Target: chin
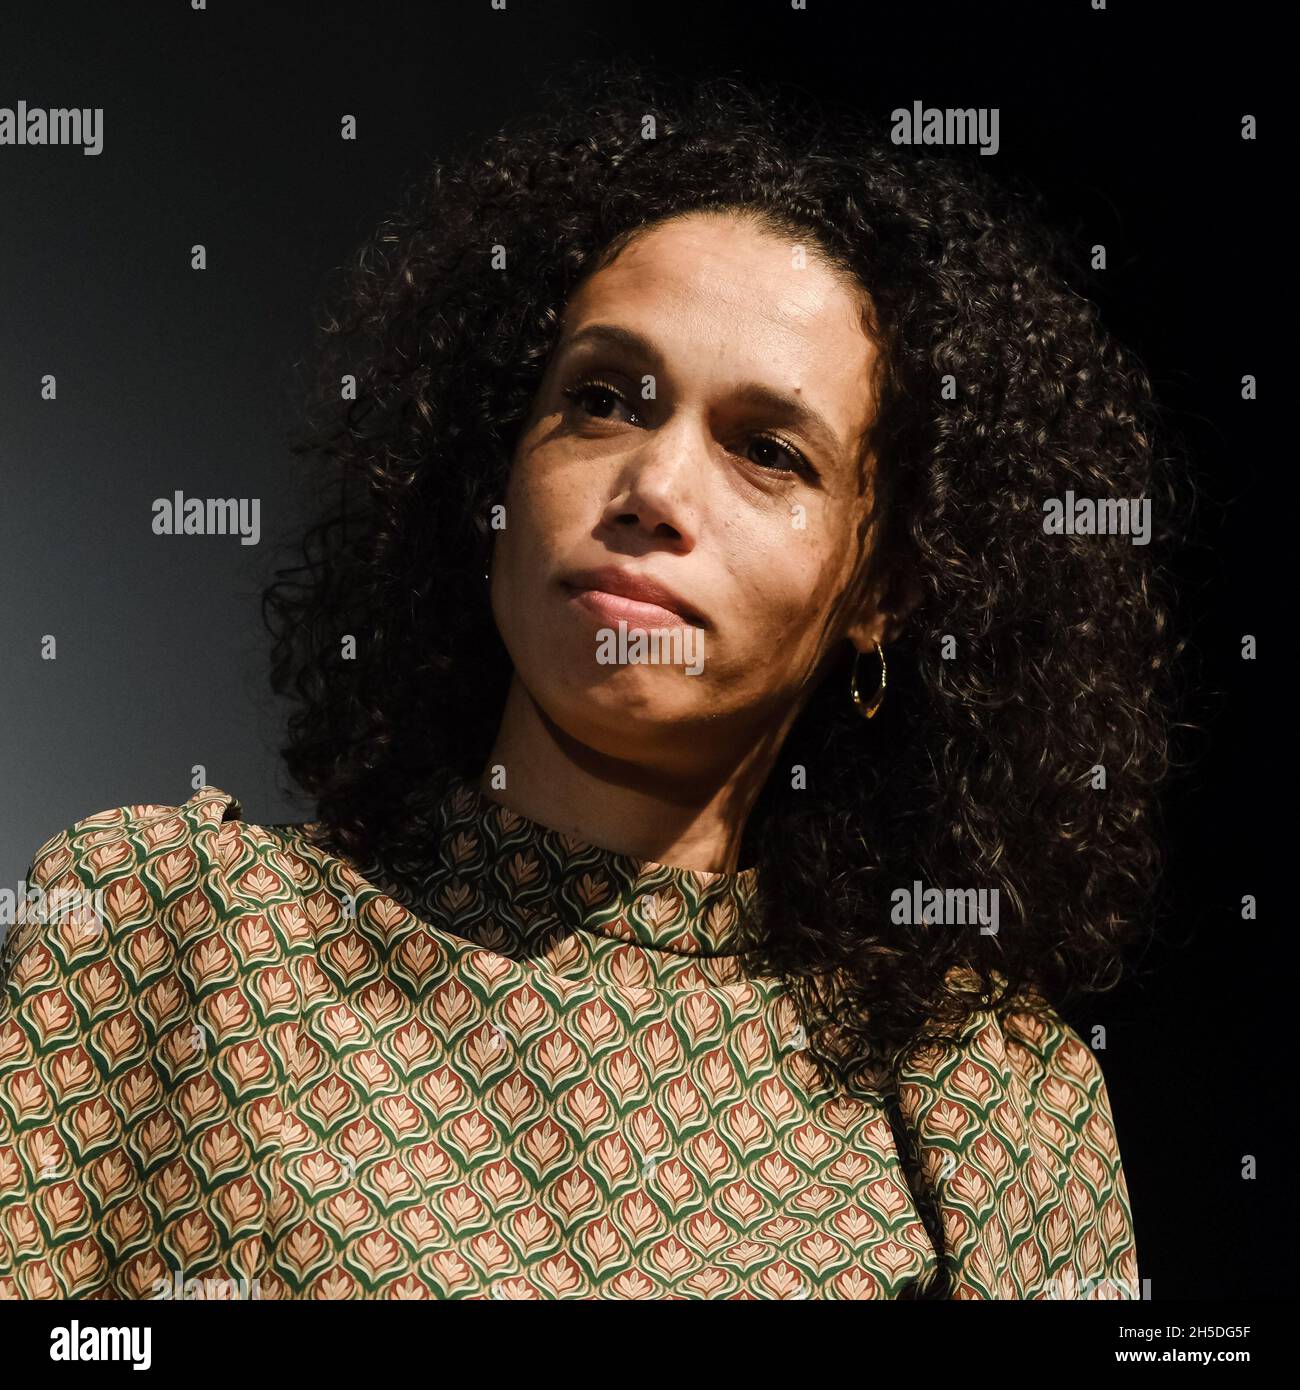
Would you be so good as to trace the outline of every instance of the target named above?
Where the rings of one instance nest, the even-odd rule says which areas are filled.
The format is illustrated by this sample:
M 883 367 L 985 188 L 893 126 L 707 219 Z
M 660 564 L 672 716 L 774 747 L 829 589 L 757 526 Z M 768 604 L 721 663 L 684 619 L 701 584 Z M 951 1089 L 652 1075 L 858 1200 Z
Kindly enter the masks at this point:
M 675 677 L 661 671 L 651 676 L 622 667 L 616 673 L 581 684 L 566 683 L 565 688 L 541 705 L 550 720 L 572 737 L 611 756 L 628 756 L 630 737 L 651 742 L 657 737 L 671 736 L 684 725 L 700 723 L 705 717 L 705 702 L 693 692 L 689 699 L 664 687 L 662 682 Z

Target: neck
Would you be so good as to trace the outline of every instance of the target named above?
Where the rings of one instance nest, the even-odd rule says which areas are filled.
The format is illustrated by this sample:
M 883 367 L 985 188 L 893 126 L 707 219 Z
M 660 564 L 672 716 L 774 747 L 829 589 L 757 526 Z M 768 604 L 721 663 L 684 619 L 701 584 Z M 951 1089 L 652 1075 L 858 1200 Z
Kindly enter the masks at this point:
M 713 872 L 737 872 L 745 825 L 789 725 L 766 738 L 746 735 L 743 752 L 729 758 L 714 727 L 692 742 L 709 744 L 710 765 L 695 759 L 687 766 L 621 759 L 573 739 L 546 717 L 515 675 L 512 679 L 499 731 L 478 786 L 483 795 L 527 818 L 590 843 L 642 860 Z

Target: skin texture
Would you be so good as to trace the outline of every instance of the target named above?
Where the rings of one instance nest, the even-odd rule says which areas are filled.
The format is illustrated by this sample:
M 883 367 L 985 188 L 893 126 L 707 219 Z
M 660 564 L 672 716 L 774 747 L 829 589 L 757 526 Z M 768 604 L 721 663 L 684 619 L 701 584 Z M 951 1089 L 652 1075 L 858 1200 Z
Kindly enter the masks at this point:
M 736 870 L 745 820 L 790 727 L 844 639 L 868 654 L 890 634 L 888 617 L 863 589 L 871 474 L 863 443 L 873 416 L 877 351 L 863 324 L 863 291 L 810 255 L 800 266 L 792 242 L 730 215 L 696 213 L 643 231 L 573 293 L 564 313 L 563 329 L 517 445 L 492 565 L 492 611 L 515 668 L 500 728 L 480 785 L 485 793 L 532 819 L 604 847 L 653 861 L 715 871 Z M 597 630 L 617 623 L 587 611 L 561 584 L 562 575 L 599 566 L 616 566 L 652 577 L 677 593 L 703 618 L 703 671 L 691 676 L 678 664 L 597 664 Z M 817 413 L 824 429 L 744 395 L 751 382 L 779 392 Z M 576 338 L 593 325 L 614 325 L 641 335 L 650 350 Z M 875 662 L 863 661 L 863 687 L 870 692 Z M 496 765 L 506 768 L 507 786 L 491 785 Z M 787 453 L 779 439 L 802 453 L 810 471 Z M 642 399 L 646 375 L 654 377 L 654 399 Z

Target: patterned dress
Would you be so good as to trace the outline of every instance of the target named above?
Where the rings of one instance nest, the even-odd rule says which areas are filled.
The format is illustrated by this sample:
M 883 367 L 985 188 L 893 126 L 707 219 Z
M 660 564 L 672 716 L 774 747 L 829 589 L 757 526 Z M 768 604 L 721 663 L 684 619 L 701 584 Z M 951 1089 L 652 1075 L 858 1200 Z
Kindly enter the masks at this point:
M 94 1297 L 427 1298 L 1137 1298 L 1139 1289 L 1130 1206 L 1106 1088 L 1094 1052 L 1050 1009 L 977 1015 L 958 1048 L 933 1046 L 875 1090 L 838 1091 L 818 1081 L 791 1000 L 777 981 L 746 976 L 730 943 L 756 892 L 756 870 L 720 874 L 639 862 L 521 818 L 457 777 L 440 805 L 436 866 L 405 904 L 307 840 L 301 827 L 248 825 L 234 796 L 205 786 L 181 806 L 129 805 L 80 820 L 39 849 L 27 881 L 47 893 L 44 912 L 21 914 L 4 939 L 0 1013 L 0 1297 Z M 86 894 L 84 907 L 58 911 L 58 889 Z

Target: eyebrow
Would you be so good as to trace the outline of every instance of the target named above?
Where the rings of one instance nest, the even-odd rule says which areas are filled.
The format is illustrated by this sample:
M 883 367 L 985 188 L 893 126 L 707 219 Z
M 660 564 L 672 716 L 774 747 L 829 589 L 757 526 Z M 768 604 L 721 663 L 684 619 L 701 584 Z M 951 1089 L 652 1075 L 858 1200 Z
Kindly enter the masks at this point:
M 784 423 L 803 430 L 832 453 L 844 449 L 835 431 L 820 413 L 800 399 L 759 382 L 747 382 L 738 386 L 735 393 L 744 403 L 766 409 Z M 556 348 L 557 356 L 571 348 L 589 344 L 604 345 L 643 356 L 658 370 L 662 370 L 664 363 L 663 355 L 650 340 L 633 330 L 615 324 L 595 323 L 587 326 L 561 339 Z

